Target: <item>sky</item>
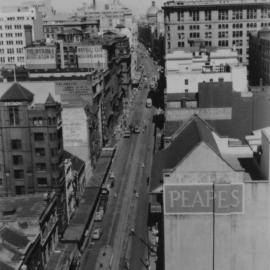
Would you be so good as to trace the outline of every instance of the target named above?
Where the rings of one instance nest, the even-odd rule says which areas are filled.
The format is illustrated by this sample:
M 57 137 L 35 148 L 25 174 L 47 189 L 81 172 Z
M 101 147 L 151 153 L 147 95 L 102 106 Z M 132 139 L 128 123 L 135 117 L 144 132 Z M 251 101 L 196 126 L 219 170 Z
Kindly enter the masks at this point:
M 92 0 L 87 0 L 89 1 L 83 0 L 52 0 L 52 4 L 54 8 L 58 11 L 64 12 L 68 12 L 72 11 L 76 9 L 76 7 L 81 6 L 83 2 L 87 2 L 92 3 Z M 151 4 L 153 0 L 120 0 L 120 3 L 130 8 L 134 11 L 135 14 L 145 14 L 147 9 Z M 28 0 L 0 0 L 0 6 L 13 5 L 15 5 L 19 3 L 25 2 Z M 107 2 L 113 0 L 96 0 L 97 5 L 101 5 Z M 156 4 L 159 8 L 165 0 L 156 0 Z

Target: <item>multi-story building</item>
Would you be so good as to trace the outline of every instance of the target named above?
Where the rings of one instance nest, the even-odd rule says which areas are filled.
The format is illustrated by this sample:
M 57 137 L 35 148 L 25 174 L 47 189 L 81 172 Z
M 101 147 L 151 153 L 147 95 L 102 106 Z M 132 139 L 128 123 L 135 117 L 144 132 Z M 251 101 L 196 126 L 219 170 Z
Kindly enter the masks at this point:
M 0 266 L 1 270 L 8 269 L 20 270 L 25 269 L 32 269 L 43 270 L 46 266 L 58 242 L 58 233 L 59 225 L 57 211 L 57 198 L 56 193 L 52 192 L 47 194 L 46 193 L 26 195 L 15 197 L 0 198 Z
M 160 34 L 164 35 L 164 15 L 163 10 L 158 8 L 156 5 L 155 1 L 152 1 L 152 5 L 148 8 L 146 15 L 148 25 L 150 25 L 152 33 L 154 33 L 156 37 L 159 37 Z
M 265 85 L 270 85 L 270 56 L 269 52 L 270 48 L 270 32 L 269 28 L 255 33 L 251 33 L 249 36 L 249 48 L 250 56 L 248 70 L 249 68 L 249 83 L 253 86 L 262 84 Z
M 24 48 L 35 40 L 39 40 L 43 38 L 41 14 L 37 10 L 34 6 L 18 6 L 16 7 L 12 7 L 2 8 L 0 15 L 0 66 L 4 66 L 8 64 L 14 64 L 20 66 L 25 66 L 25 53 Z
M 60 177 L 59 168 L 59 160 L 63 152 L 62 132 L 61 121 L 61 105 L 55 101 L 49 94 L 42 104 L 38 104 L 34 102 L 34 95 L 28 90 L 16 82 L 0 97 L 1 125 L 1 157 L 2 177 L 1 194 L 7 196 L 46 191 L 56 185 Z
M 268 224 L 270 217 L 268 205 L 270 188 L 269 181 L 269 127 L 261 132 L 260 152 L 255 155 L 248 145 L 231 138 L 220 137 L 212 127 L 195 115 L 186 122 L 175 134 L 174 139 L 167 148 L 161 151 L 154 157 L 152 169 L 151 190 L 152 203 L 150 209 L 160 213 L 163 224 L 159 228 L 159 236 L 162 240 L 158 244 L 161 248 L 159 253 L 165 256 L 159 261 L 164 263 L 163 269 L 218 269 L 258 269 L 267 270 L 269 265 L 269 250 L 270 232 Z M 253 143 L 259 138 L 255 136 L 248 139 Z
M 270 25 L 269 19 L 270 17 L 270 3 L 266 0 L 260 0 L 256 1 L 250 0 L 237 0 L 221 1 L 217 0 L 213 1 L 201 0 L 199 1 L 190 0 L 186 1 L 167 1 L 163 7 L 165 19 L 165 39 L 166 53 L 180 47 L 190 47 L 198 45 L 221 47 L 227 47 L 231 48 L 235 47 L 240 57 L 240 61 L 244 63 L 248 63 L 248 33 L 252 31 L 257 31 L 266 26 Z
M 248 90 L 247 75 L 247 67 L 239 63 L 237 52 L 230 49 L 223 49 L 215 48 L 199 50 L 188 48 L 186 49 L 182 49 L 174 50 L 166 55 L 166 68 L 167 88 L 166 90 L 167 94 L 176 93 L 198 93 L 198 84 L 201 82 L 217 82 L 220 80 L 227 82 L 232 82 L 233 88 L 235 91 L 244 92 Z
M 59 218 L 60 233 L 64 230 L 67 224 L 67 214 L 65 204 L 65 174 L 64 169 L 61 165 L 63 152 L 63 140 L 62 127 L 61 104 L 55 101 L 50 93 L 35 95 L 17 82 L 10 86 L 2 85 L 5 91 L 1 91 L 0 106 L 1 119 L 0 124 L 0 152 L 1 150 L 0 161 L 2 170 L 0 176 L 1 180 L 0 191 L 1 196 L 10 196 L 50 191 L 55 188 L 58 198 L 57 202 Z
M 60 14 L 56 13 L 46 17 L 43 20 L 43 28 L 44 36 L 46 39 L 53 40 L 57 40 L 57 35 L 59 34 L 66 33 L 75 29 L 82 33 L 90 35 L 97 35 L 100 29 L 100 23 L 99 19 L 83 17 L 69 16 L 70 15 L 60 13 Z

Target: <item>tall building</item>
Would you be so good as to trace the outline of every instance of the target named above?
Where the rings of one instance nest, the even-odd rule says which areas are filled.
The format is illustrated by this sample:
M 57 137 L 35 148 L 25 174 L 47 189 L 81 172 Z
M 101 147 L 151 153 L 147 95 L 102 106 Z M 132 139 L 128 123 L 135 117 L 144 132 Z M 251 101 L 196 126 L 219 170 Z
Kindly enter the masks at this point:
M 263 0 L 254 1 L 250 0 L 243 1 L 239 0 L 220 1 L 218 0 L 209 1 L 205 0 L 188 0 L 186 1 L 167 1 L 163 7 L 165 19 L 165 29 L 166 51 L 168 52 L 180 47 L 190 47 L 199 45 L 219 47 L 227 47 L 231 48 L 235 47 L 240 57 L 240 61 L 244 63 L 248 62 L 249 55 L 248 48 L 248 33 L 251 31 L 256 31 L 270 24 L 269 20 L 270 16 L 270 5 L 269 1 Z
M 249 47 L 250 57 L 248 69 L 249 69 L 249 83 L 254 86 L 257 85 L 257 86 L 261 84 L 266 85 L 270 85 L 270 56 L 269 52 L 270 48 L 270 28 L 266 29 L 262 29 L 261 31 L 254 33 L 249 34 Z
M 1 125 L 0 123 L 1 133 L 1 157 L 2 177 L 1 194 L 7 196 L 46 191 L 56 185 L 60 177 L 59 168 L 59 160 L 63 151 L 61 119 L 61 105 L 53 100 L 49 94 L 43 104 L 34 104 L 34 95 L 28 90 L 16 82 L 0 97 Z
M 15 7 L 7 7 L 2 9 L 0 13 L 0 68 L 8 64 L 14 64 L 18 66 L 25 66 L 25 55 L 24 48 L 35 40 L 39 40 L 43 38 L 42 23 L 41 13 L 37 11 L 37 8 L 30 6 L 19 6 Z
M 164 34 L 164 15 L 163 10 L 159 9 L 156 5 L 155 1 L 152 1 L 152 3 L 150 7 L 148 9 L 146 14 L 147 22 L 150 25 L 152 33 L 155 33 L 157 37 L 161 34 Z

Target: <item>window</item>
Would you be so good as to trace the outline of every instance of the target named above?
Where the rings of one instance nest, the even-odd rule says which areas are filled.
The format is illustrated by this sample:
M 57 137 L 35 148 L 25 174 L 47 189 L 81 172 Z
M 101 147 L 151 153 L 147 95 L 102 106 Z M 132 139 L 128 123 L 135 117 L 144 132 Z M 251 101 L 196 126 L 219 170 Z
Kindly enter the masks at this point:
M 205 38 L 212 38 L 212 32 L 205 32 Z
M 185 89 L 185 93 L 187 94 L 188 93 L 188 89 Z
M 236 23 L 238 24 L 233 24 L 232 27 L 238 29 L 239 29 L 243 28 L 243 24 L 241 23 Z
M 261 11 L 261 18 L 270 18 L 270 8 L 262 8 Z
M 218 46 L 223 47 L 228 47 L 229 45 L 229 44 L 228 40 L 219 40 L 218 42 Z
M 177 21 L 183 21 L 184 19 L 184 13 L 182 10 L 181 12 L 177 12 Z
M 17 179 L 24 179 L 24 171 L 22 170 L 14 170 L 14 178 Z
M 47 185 L 48 183 L 47 182 L 47 178 L 45 177 L 38 177 L 37 180 L 38 185 Z
M 50 140 L 53 141 L 57 140 L 57 134 L 55 133 L 50 133 L 49 136 Z
M 205 13 L 205 20 L 207 21 L 211 21 L 211 10 L 206 10 Z
M 206 23 L 205 28 L 209 30 L 210 28 L 211 30 L 212 26 L 211 24 L 207 24 Z
M 3 180 L 4 179 L 0 178 L 0 186 L 3 185 Z
M 221 31 L 223 32 L 218 32 L 218 37 L 221 38 L 228 38 L 228 31 Z
M 178 39 L 184 39 L 185 37 L 184 33 L 178 33 Z
M 243 46 L 243 40 L 239 39 L 241 40 L 234 40 L 232 41 L 232 45 L 239 46 Z
M 22 148 L 22 145 L 21 140 L 17 139 L 13 139 L 15 140 L 11 140 L 11 148 L 14 150 L 18 150 Z
M 243 19 L 243 14 L 242 10 L 233 10 L 232 16 L 232 20 L 238 20 Z
M 184 30 L 184 25 L 179 25 L 178 28 L 178 30 Z
M 243 31 L 233 31 L 233 37 L 242 37 L 243 35 Z
M 191 32 L 190 34 L 190 38 L 200 38 L 200 33 L 198 32 Z
M 16 165 L 22 165 L 23 163 L 23 156 L 21 155 L 14 155 L 13 158 L 13 164 Z
M 35 148 L 35 155 L 38 156 L 45 156 L 45 149 L 43 148 Z
M 255 9 L 247 9 L 247 19 L 256 19 L 257 17 L 257 10 Z
M 199 21 L 199 11 L 190 11 L 189 14 L 193 21 Z
M 178 42 L 178 47 L 184 47 L 184 42 Z
M 228 29 L 229 25 L 227 24 L 219 24 L 218 27 L 220 29 Z
M 168 49 L 170 49 L 170 42 L 168 42 Z
M 189 29 L 192 30 L 199 30 L 200 29 L 200 25 L 190 25 Z
M 8 108 L 9 114 L 9 119 L 10 125 L 19 125 L 19 111 L 18 107 L 10 107 Z
M 229 15 L 228 10 L 219 10 L 218 13 L 218 20 L 228 20 L 229 18 L 228 13 Z
M 16 195 L 20 195 L 25 194 L 25 187 L 23 186 L 15 186 L 15 191 Z
M 185 79 L 185 85 L 188 85 L 188 79 Z
M 42 133 L 38 132 L 40 133 L 34 133 L 34 140 L 37 141 L 44 141 L 44 133 Z
M 36 170 L 39 171 L 46 171 L 46 163 L 36 163 Z

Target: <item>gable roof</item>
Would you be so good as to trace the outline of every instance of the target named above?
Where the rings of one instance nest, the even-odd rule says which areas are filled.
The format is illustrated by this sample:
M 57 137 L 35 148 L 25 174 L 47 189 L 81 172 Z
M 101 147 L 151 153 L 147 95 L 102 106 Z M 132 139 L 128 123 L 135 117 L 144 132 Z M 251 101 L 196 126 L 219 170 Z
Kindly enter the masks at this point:
M 45 102 L 45 105 L 53 105 L 57 104 L 53 97 L 52 96 L 50 92 Z
M 195 115 L 185 123 L 173 136 L 173 140 L 171 144 L 166 148 L 156 154 L 153 161 L 151 176 L 151 183 L 150 190 L 152 191 L 158 187 L 162 178 L 162 171 L 168 169 L 172 169 L 176 167 L 200 142 L 204 142 L 216 153 L 220 156 L 220 153 L 218 147 L 212 134 L 213 129 L 203 120 L 196 115 Z
M 4 93 L 0 99 L 0 101 L 5 102 L 21 102 L 23 101 L 32 102 L 33 100 L 34 95 L 28 90 L 22 86 L 18 83 L 13 83 L 10 88 Z

